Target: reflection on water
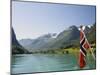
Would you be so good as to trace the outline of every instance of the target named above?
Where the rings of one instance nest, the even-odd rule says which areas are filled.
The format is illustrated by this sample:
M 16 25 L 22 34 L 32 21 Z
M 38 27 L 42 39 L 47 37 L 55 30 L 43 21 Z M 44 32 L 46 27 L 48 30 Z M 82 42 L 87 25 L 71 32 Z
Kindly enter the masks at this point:
M 65 71 L 72 70 L 79 70 L 78 64 L 77 60 L 78 62 L 78 58 L 76 56 L 69 54 L 63 55 L 59 55 L 55 54 L 57 55 L 51 54 L 26 54 L 28 55 L 23 54 L 21 55 L 16 55 L 12 56 L 12 67 L 11 65 L 12 69 L 12 74 L 25 73 L 30 73 L 39 72 L 43 72 L 58 71 L 63 71 L 67 70 Z M 91 58 L 88 57 L 87 60 L 87 62 L 88 60 L 87 65 L 84 69 L 95 69 L 95 61 Z

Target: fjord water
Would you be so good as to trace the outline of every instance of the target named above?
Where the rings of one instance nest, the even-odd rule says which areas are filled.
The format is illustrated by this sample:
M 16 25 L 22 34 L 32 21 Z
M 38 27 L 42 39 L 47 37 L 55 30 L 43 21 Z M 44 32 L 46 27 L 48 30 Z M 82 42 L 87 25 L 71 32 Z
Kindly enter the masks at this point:
M 80 69 L 78 65 L 78 55 L 66 54 L 58 55 L 60 54 L 21 54 L 21 55 L 19 54 L 17 55 L 13 55 L 12 58 L 11 73 L 13 74 L 28 73 L 44 72 L 59 71 L 63 71 L 76 70 L 80 70 Z M 87 64 L 85 68 L 83 69 L 95 69 L 96 65 L 95 66 L 95 62 L 91 56 L 90 55 L 87 59 Z

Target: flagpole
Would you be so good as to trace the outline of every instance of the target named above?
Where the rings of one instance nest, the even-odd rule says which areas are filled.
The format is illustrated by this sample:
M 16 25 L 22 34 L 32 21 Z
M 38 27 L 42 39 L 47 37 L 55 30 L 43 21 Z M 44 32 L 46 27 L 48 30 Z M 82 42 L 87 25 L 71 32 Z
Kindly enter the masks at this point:
M 90 50 L 92 54 L 94 61 L 95 59 L 96 61 L 95 56 L 93 52 L 91 47 Z
M 94 60 L 95 60 L 95 56 L 93 52 L 91 47 L 90 46 L 90 51 Z M 86 39 L 88 44 L 90 43 L 88 41 L 87 38 Z

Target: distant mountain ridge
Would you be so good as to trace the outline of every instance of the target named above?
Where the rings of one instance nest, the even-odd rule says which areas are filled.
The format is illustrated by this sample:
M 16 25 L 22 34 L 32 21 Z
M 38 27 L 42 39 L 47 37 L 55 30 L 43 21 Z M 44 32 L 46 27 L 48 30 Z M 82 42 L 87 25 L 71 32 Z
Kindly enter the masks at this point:
M 19 40 L 19 43 L 22 44 L 26 49 L 33 49 L 34 48 L 34 49 L 38 49 L 56 37 L 57 34 L 56 33 L 49 33 L 39 37 L 37 39 L 22 39 L 22 40 Z M 27 43 L 27 45 L 24 44 Z M 22 41 L 23 41 L 23 44 Z M 30 40 L 31 40 L 31 41 Z M 28 42 L 28 43 L 27 42 Z
M 22 39 L 20 41 L 19 39 L 19 43 L 23 46 L 26 46 L 32 43 L 34 39 Z
M 33 49 L 33 51 L 37 50 L 41 50 L 42 48 L 42 50 L 51 49 L 63 48 L 68 47 L 73 44 L 70 42 L 74 42 L 72 43 L 77 42 L 76 39 L 79 40 L 79 31 L 77 27 L 76 26 L 72 26 L 67 29 L 63 31 L 56 36 L 56 33 L 53 34 L 51 33 L 41 36 L 34 40 L 33 41 L 32 43 L 26 46 L 24 44 L 23 46 L 27 49 L 32 51 Z M 21 39 L 19 42 L 21 43 Z M 57 36 L 54 38 L 52 37 Z

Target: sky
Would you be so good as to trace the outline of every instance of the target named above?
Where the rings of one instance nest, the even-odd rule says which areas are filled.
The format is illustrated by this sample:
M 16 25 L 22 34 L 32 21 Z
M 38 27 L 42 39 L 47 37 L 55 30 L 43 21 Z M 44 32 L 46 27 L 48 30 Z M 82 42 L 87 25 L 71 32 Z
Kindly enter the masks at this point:
M 23 39 L 34 39 L 42 35 L 50 33 L 59 33 L 64 30 L 68 28 L 68 27 L 73 25 L 80 26 L 81 24 L 84 25 L 91 25 L 97 21 L 95 21 L 96 15 L 95 16 L 96 12 L 95 10 L 96 10 L 95 6 L 91 6 L 87 5 L 88 6 L 82 5 L 76 5 L 64 4 L 60 4 L 44 3 L 29 2 L 25 2 L 13 1 L 12 4 L 12 26 L 15 32 L 16 36 L 18 40 Z

